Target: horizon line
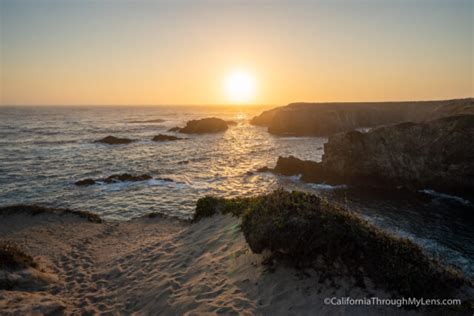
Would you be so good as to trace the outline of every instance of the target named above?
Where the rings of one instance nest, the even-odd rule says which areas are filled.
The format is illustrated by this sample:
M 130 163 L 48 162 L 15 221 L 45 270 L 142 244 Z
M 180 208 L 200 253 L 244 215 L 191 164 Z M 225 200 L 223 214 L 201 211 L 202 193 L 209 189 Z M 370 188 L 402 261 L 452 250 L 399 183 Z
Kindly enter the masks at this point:
M 473 99 L 474 96 L 467 96 L 465 97 L 456 97 L 437 99 L 421 99 L 389 100 L 343 101 L 293 101 L 288 103 L 272 104 L 257 103 L 253 104 L 224 104 L 220 103 L 200 104 L 195 103 L 193 104 L 163 104 L 165 103 L 157 104 L 96 104 L 92 103 L 86 104 L 19 104 L 0 104 L 0 107 L 28 107 L 32 106 L 45 107 L 55 107 L 68 106 L 72 107 L 76 106 L 78 107 L 85 106 L 122 107 L 136 106 L 139 107 L 148 107 L 171 106 L 181 106 L 185 107 L 198 106 L 209 106 L 244 107 L 267 106 L 278 106 L 302 103 L 315 103 L 313 104 L 322 103 L 390 103 L 405 102 L 426 102 L 445 101 L 469 99 Z

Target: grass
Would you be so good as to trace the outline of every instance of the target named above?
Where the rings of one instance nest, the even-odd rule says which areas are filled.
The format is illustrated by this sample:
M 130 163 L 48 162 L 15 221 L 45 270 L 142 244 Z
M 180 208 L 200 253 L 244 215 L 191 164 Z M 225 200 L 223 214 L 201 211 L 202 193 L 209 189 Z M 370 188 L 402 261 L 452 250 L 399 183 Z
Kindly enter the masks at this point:
M 38 264 L 34 261 L 32 257 L 19 248 L 16 244 L 9 242 L 0 242 L 0 270 L 19 270 L 30 267 L 37 268 Z
M 196 208 L 192 221 L 196 222 L 204 218 L 212 216 L 216 214 L 231 214 L 235 216 L 240 216 L 247 208 L 250 204 L 254 198 L 244 198 L 228 199 L 210 196 L 205 196 L 207 197 L 201 198 L 197 201 Z
M 45 214 L 66 215 L 74 215 L 85 219 L 90 222 L 95 223 L 101 223 L 104 221 L 97 215 L 89 212 L 83 211 L 69 210 L 71 209 L 55 208 L 45 207 L 33 204 L 34 205 L 19 204 L 1 207 L 0 208 L 0 215 L 15 215 L 20 213 L 27 214 L 33 216 Z
M 323 258 L 329 272 L 335 264 L 341 263 L 355 280 L 363 280 L 364 275 L 370 277 L 376 285 L 409 297 L 451 297 L 459 287 L 465 283 L 464 277 L 454 269 L 447 268 L 425 254 L 420 247 L 409 240 L 393 236 L 377 228 L 354 213 L 311 194 L 296 191 L 288 192 L 280 189 L 269 194 L 250 198 L 223 199 L 209 196 L 198 200 L 194 221 L 219 213 L 230 213 L 241 218 L 241 227 L 246 240 L 253 252 L 258 253 L 269 250 L 275 255 L 284 256 L 297 267 L 309 266 L 319 258 Z

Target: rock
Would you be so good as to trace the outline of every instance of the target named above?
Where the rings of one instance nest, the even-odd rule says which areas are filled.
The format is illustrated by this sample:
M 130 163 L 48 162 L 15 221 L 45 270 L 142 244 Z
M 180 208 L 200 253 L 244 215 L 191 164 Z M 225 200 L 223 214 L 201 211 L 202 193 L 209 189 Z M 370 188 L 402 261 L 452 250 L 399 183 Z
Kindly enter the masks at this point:
M 474 193 L 474 147 L 465 145 L 474 143 L 474 115 L 464 115 L 443 118 L 429 122 L 419 123 L 406 123 L 374 129 L 366 133 L 354 131 L 332 135 L 324 147 L 324 154 L 320 163 L 300 160 L 294 157 L 280 157 L 275 168 L 274 172 L 286 175 L 302 174 L 302 181 L 333 184 L 352 184 L 362 186 L 373 186 L 389 188 L 403 187 L 410 190 L 431 189 L 440 192 L 465 196 Z
M 435 119 L 447 116 L 474 113 L 474 99 L 465 99 L 438 101 L 398 102 L 343 103 L 296 103 L 264 112 L 251 120 L 251 124 L 268 127 L 268 132 L 277 135 L 310 136 L 326 136 L 337 133 L 350 131 L 356 129 L 411 121 L 418 122 Z
M 81 180 L 80 180 L 76 182 L 75 181 L 75 185 L 80 186 L 85 186 L 94 185 L 96 183 L 93 179 L 89 178 Z
M 269 168 L 266 166 L 262 167 L 261 167 L 256 170 L 258 172 L 263 172 L 261 173 L 265 172 L 269 172 L 274 170 L 270 168 Z
M 299 175 L 301 174 L 304 178 L 311 174 L 320 173 L 320 168 L 318 164 L 312 161 L 306 160 L 301 160 L 293 156 L 288 157 L 279 157 L 276 166 L 273 170 L 273 172 L 284 175 L 288 176 L 295 175 Z
M 169 129 L 168 128 L 168 132 L 176 132 L 180 131 L 181 128 L 179 127 L 174 127 Z
M 152 141 L 169 141 L 182 140 L 185 138 L 182 138 L 170 135 L 160 134 L 158 135 L 153 137 Z
M 97 181 L 101 181 L 107 183 L 123 182 L 128 181 L 132 182 L 149 180 L 153 178 L 149 174 L 144 174 L 136 176 L 126 173 L 125 173 L 123 174 L 112 175 L 106 178 L 101 180 L 97 180 Z
M 106 178 L 100 179 L 96 179 L 96 180 L 88 178 L 89 179 L 80 180 L 75 183 L 75 185 L 82 186 L 94 185 L 98 182 L 111 183 L 119 182 L 132 181 L 132 182 L 149 180 L 153 178 L 150 175 L 146 174 L 136 176 L 126 173 L 122 174 L 112 175 Z
M 226 122 L 228 126 L 233 126 L 238 125 L 238 123 L 232 120 L 227 120 L 224 122 Z
M 174 182 L 174 180 L 170 178 L 165 178 L 167 177 L 163 178 L 159 177 L 161 178 L 157 178 L 157 180 L 159 180 L 167 182 Z
M 112 136 L 108 136 L 104 138 L 96 141 L 97 142 L 113 145 L 118 144 L 128 144 L 134 141 L 134 140 L 129 139 L 125 138 L 120 138 Z
M 204 118 L 204 119 L 188 121 L 185 127 L 179 130 L 180 133 L 194 134 L 215 133 L 227 131 L 228 127 L 226 121 L 218 118 Z

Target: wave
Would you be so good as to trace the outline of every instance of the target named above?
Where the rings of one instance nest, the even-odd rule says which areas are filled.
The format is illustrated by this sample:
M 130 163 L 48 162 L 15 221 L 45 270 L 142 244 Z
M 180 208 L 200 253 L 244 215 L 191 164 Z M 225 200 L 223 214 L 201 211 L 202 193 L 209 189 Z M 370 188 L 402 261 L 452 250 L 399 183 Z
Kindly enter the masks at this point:
M 166 121 L 162 119 L 152 119 L 150 120 L 134 120 L 126 122 L 128 123 L 135 123 L 139 124 L 144 123 L 161 123 Z
M 96 181 L 96 184 L 91 186 L 97 186 L 101 187 L 106 191 L 110 191 L 110 192 L 122 190 L 132 186 L 144 185 L 153 186 L 164 186 L 172 188 L 183 189 L 189 186 L 186 183 L 176 182 L 170 179 L 164 179 L 157 178 L 143 181 L 126 181 L 111 183 L 106 183 L 102 181 Z
M 319 190 L 329 190 L 342 189 L 346 189 L 349 187 L 346 185 L 331 185 L 323 183 L 315 183 L 313 184 L 308 184 L 311 188 Z
M 390 225 L 388 226 L 383 216 L 378 216 L 361 214 L 364 219 L 381 229 L 395 236 L 408 239 L 412 241 L 423 249 L 423 251 L 443 263 L 449 265 L 451 265 L 459 269 L 465 274 L 469 276 L 474 275 L 474 270 L 472 265 L 472 261 L 461 252 L 455 249 L 446 246 L 431 238 L 421 237 L 414 234 L 402 228 Z
M 430 189 L 426 189 L 418 191 L 420 192 L 443 199 L 447 199 L 456 201 L 464 205 L 468 206 L 472 205 L 470 201 L 461 197 L 447 194 L 443 193 L 440 193 Z

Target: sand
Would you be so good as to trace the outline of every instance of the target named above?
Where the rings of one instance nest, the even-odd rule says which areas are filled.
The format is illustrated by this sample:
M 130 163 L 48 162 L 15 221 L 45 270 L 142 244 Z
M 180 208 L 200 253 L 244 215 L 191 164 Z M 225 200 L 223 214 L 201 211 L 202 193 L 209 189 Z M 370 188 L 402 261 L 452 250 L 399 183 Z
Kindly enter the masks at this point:
M 239 220 L 230 216 L 218 215 L 193 224 L 168 218 L 141 218 L 123 222 L 92 223 L 73 215 L 44 215 L 33 216 L 23 214 L 0 217 L 0 240 L 10 240 L 15 242 L 39 263 L 38 271 L 32 268 L 16 273 L 23 278 L 22 288 L 9 291 L 0 291 L 0 314 L 81 314 L 192 315 L 212 314 L 239 315 L 387 315 L 412 314 L 416 311 L 401 310 L 395 307 L 371 306 L 332 306 L 324 304 L 324 298 L 333 296 L 358 298 L 371 296 L 390 297 L 387 293 L 372 287 L 369 280 L 367 289 L 355 288 L 350 281 L 341 276 L 337 279 L 321 281 L 321 275 L 312 270 L 302 271 L 278 265 L 274 271 L 261 263 L 265 256 L 251 253 L 239 228 Z

